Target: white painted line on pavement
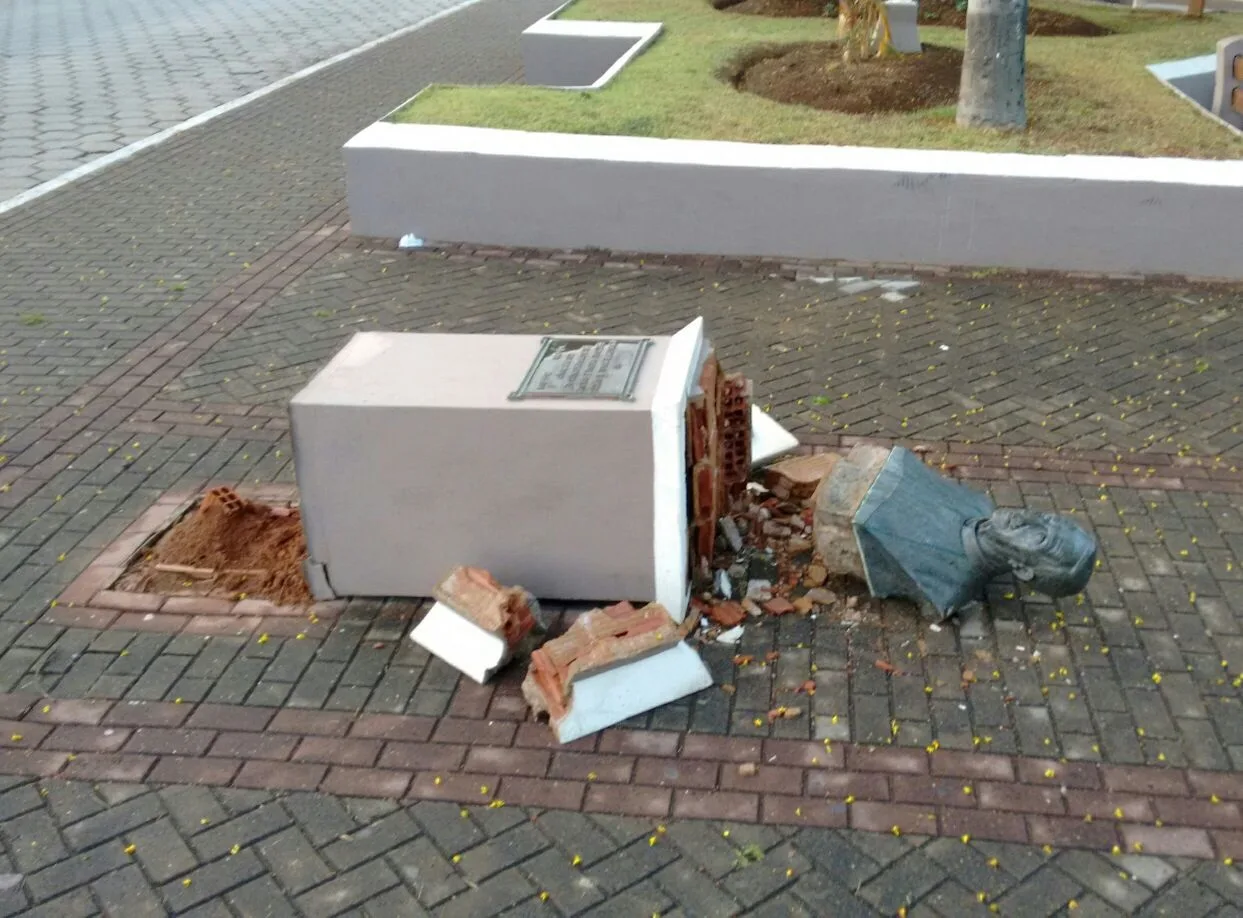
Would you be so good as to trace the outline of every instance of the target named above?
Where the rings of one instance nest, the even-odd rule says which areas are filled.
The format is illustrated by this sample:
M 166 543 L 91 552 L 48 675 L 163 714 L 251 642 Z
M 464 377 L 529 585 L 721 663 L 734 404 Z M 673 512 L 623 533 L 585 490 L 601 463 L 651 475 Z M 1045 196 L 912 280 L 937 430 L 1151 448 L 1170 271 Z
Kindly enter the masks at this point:
M 383 44 L 410 34 L 476 3 L 481 0 L 465 0 L 412 24 L 316 63 L 257 90 L 204 112 L 110 153 L 101 156 L 0 203 L 0 215 L 29 203 L 73 182 L 132 157 L 142 151 L 248 104 L 327 68 L 371 50 Z

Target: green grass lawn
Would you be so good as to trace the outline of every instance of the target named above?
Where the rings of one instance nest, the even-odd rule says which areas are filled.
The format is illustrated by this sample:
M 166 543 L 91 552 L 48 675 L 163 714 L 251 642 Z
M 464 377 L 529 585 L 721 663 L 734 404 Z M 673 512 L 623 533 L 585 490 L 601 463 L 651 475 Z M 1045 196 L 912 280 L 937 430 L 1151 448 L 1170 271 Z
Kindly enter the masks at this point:
M 565 18 L 664 22 L 663 35 L 601 91 L 579 92 L 512 85 L 483 87 L 433 86 L 397 114 L 395 120 L 540 131 L 787 143 L 840 144 L 891 147 L 1234 158 L 1243 155 L 1243 141 L 1164 87 L 1145 68 L 1146 64 L 1212 53 L 1218 39 L 1243 32 L 1243 14 L 1213 15 L 1195 21 L 1173 14 L 1064 2 L 1040 2 L 1035 5 L 1079 15 L 1113 29 L 1117 34 L 1093 38 L 1028 38 L 1028 130 L 1020 135 L 957 129 L 952 106 L 912 113 L 858 116 L 777 103 L 732 89 L 718 74 L 743 49 L 758 44 L 833 40 L 836 20 L 774 19 L 716 12 L 706 0 L 581 0 L 564 13 Z M 966 34 L 961 30 L 923 26 L 920 33 L 923 43 L 962 47 Z

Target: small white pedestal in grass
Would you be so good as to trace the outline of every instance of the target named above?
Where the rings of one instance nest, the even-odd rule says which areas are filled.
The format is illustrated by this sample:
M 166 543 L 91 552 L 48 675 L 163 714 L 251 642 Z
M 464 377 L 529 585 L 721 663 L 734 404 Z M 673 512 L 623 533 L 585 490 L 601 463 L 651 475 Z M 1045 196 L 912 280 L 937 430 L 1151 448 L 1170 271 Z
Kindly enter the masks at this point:
M 903 53 L 917 53 L 921 51 L 918 24 L 918 3 L 914 0 L 886 0 L 885 5 L 889 22 L 891 42 L 894 50 Z

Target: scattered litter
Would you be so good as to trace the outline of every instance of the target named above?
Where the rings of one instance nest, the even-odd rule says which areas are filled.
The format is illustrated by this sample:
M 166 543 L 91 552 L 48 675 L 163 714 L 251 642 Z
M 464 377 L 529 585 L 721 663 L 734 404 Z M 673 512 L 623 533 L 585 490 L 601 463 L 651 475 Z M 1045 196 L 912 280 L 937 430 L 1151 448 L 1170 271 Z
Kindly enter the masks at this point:
M 402 250 L 407 250 L 420 248 L 424 247 L 425 243 L 424 239 L 412 233 L 401 236 L 397 247 Z
M 744 632 L 744 628 L 740 625 L 722 632 L 716 637 L 716 642 L 721 644 L 732 645 L 739 643 L 743 636 Z
M 757 775 L 759 771 L 759 765 L 753 762 L 746 762 L 739 765 L 737 770 L 739 775 L 745 777 L 753 777 Z
M 772 723 L 780 719 L 794 719 L 802 716 L 804 710 L 799 707 L 794 707 L 783 706 L 771 709 L 768 713 L 768 721 Z

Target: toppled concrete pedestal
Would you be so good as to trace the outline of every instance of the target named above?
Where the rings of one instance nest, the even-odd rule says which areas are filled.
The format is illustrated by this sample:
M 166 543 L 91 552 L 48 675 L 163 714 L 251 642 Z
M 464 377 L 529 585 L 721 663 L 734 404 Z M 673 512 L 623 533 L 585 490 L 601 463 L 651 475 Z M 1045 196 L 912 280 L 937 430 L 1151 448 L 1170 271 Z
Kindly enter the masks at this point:
M 516 647 L 536 628 L 543 628 L 538 600 L 520 587 L 503 588 L 487 571 L 478 568 L 457 567 L 436 588 L 434 594 L 437 601 L 410 634 L 412 640 L 469 677 L 482 684 L 510 659 Z
M 524 697 L 537 713 L 547 713 L 559 742 L 568 742 L 712 685 L 711 675 L 694 650 L 683 640 L 697 619 L 692 615 L 680 627 L 662 606 L 654 603 L 638 609 L 625 602 L 605 608 L 593 610 L 580 616 L 565 634 L 532 653 L 530 668 L 522 686 Z

